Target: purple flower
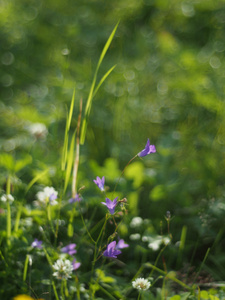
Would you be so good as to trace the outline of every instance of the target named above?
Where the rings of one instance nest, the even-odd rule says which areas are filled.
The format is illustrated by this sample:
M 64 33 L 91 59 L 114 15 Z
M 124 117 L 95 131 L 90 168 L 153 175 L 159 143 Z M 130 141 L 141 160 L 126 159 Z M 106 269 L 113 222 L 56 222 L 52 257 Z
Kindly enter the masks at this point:
M 106 198 L 106 202 L 100 202 L 104 205 L 106 205 L 109 210 L 110 214 L 114 214 L 115 208 L 117 204 L 117 201 L 118 197 L 117 197 L 112 201 L 108 198 Z
M 106 257 L 117 258 L 117 255 L 121 254 L 121 251 L 116 249 L 116 241 L 115 241 L 111 242 L 111 243 L 107 245 L 107 249 L 103 252 L 103 255 Z
M 72 243 L 62 248 L 61 251 L 62 253 L 66 253 L 70 255 L 72 255 L 76 253 L 77 251 L 75 250 L 76 244 L 74 243 Z
M 42 244 L 43 242 L 42 241 L 38 241 L 38 239 L 36 239 L 32 242 L 31 247 L 36 248 L 42 249 Z
M 150 142 L 148 138 L 147 143 L 145 147 L 145 149 L 144 149 L 140 152 L 138 154 L 139 157 L 143 157 L 151 153 L 155 153 L 156 151 L 155 145 L 150 145 Z
M 129 245 L 125 243 L 123 239 L 120 239 L 117 244 L 116 247 L 116 249 L 121 249 L 129 247 Z
M 103 176 L 101 180 L 101 178 L 97 176 L 96 179 L 97 180 L 93 180 L 96 185 L 98 186 L 101 191 L 104 191 L 105 177 Z
M 80 202 L 82 199 L 79 194 L 76 194 L 75 198 L 71 198 L 69 199 L 69 203 Z
M 74 270 L 75 270 L 79 268 L 81 264 L 82 263 L 76 262 L 76 261 L 75 257 L 72 263 L 73 269 Z

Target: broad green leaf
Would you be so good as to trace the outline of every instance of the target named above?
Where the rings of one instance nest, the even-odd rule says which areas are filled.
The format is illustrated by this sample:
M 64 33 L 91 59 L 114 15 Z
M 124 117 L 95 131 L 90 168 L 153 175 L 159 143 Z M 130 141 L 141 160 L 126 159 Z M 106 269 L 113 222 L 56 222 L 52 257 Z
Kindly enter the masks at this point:
M 15 162 L 14 171 L 17 172 L 24 168 L 25 167 L 32 162 L 32 157 L 29 155 L 28 155 L 23 159 L 19 160 Z
M 7 153 L 4 153 L 0 155 L 0 166 L 1 166 L 12 172 L 14 171 L 14 167 L 15 163 L 13 156 Z

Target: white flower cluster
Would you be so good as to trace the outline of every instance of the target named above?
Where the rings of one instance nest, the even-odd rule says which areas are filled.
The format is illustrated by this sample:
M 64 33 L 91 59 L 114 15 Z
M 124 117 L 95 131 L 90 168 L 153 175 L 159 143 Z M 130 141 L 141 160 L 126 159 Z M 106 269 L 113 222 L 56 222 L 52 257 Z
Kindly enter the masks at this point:
M 135 217 L 131 220 L 130 227 L 132 228 L 136 228 L 141 226 L 143 222 L 143 219 L 140 217 Z
M 73 271 L 73 266 L 69 259 L 63 259 L 61 258 L 57 260 L 53 266 L 52 266 L 55 272 L 54 271 L 53 276 L 57 277 L 59 279 L 66 279 L 71 278 L 71 275 Z
M 55 205 L 59 203 L 56 201 L 58 194 L 58 192 L 52 187 L 48 187 L 48 186 L 44 188 L 43 191 L 39 191 L 37 194 L 37 198 L 39 202 L 46 204 L 49 202 L 51 205 Z
M 150 288 L 151 284 L 150 283 L 147 279 L 141 278 L 137 278 L 136 280 L 132 281 L 132 284 L 133 288 L 140 290 L 144 290 L 144 291 Z
M 170 242 L 171 241 L 169 237 L 165 236 L 157 236 L 153 237 L 149 236 L 143 236 L 142 239 L 143 242 L 148 242 L 148 247 L 154 251 L 160 250 L 159 249 L 161 245 L 168 245 Z
M 14 197 L 10 194 L 3 194 L 1 197 L 1 201 L 4 202 L 5 202 L 9 201 L 10 203 L 10 204 L 14 201 Z
M 30 123 L 27 127 L 28 132 L 29 132 L 33 135 L 38 138 L 45 138 L 48 133 L 47 126 L 46 128 L 45 124 L 41 123 Z

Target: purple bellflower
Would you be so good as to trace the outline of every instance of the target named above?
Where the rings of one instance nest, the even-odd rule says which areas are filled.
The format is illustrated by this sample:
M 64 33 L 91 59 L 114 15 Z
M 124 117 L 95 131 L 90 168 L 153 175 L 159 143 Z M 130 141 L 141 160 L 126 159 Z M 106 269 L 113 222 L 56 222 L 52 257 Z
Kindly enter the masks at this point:
M 108 198 L 106 198 L 106 202 L 100 202 L 104 205 L 106 205 L 109 210 L 110 214 L 114 214 L 116 205 L 117 205 L 117 201 L 118 197 L 117 197 L 112 201 Z
M 82 199 L 79 194 L 76 194 L 75 198 L 70 198 L 69 201 L 70 204 L 76 202 L 80 202 Z
M 62 253 L 66 253 L 72 256 L 74 254 L 78 251 L 75 250 L 76 244 L 74 243 L 72 243 L 62 248 L 61 251 Z
M 116 241 L 115 241 L 111 242 L 111 243 L 107 245 L 107 249 L 103 252 L 103 255 L 106 257 L 117 258 L 117 254 L 118 255 L 122 253 L 120 250 L 116 249 Z
M 155 153 L 156 151 L 155 145 L 150 145 L 150 140 L 148 139 L 145 147 L 142 151 L 138 153 L 139 158 L 140 157 L 143 157 L 151 153 Z
M 31 247 L 36 248 L 42 249 L 42 244 L 43 242 L 42 241 L 38 241 L 38 239 L 36 239 L 32 242 Z
M 101 178 L 97 176 L 96 179 L 97 180 L 93 180 L 96 185 L 98 186 L 101 191 L 104 191 L 105 177 L 103 176 L 101 180 Z
M 123 239 L 120 239 L 117 244 L 116 247 L 116 249 L 121 249 L 129 247 L 129 244 L 126 244 Z
M 75 257 L 72 263 L 73 269 L 74 270 L 76 270 L 80 267 L 81 263 L 80 262 L 76 262 L 76 261 Z

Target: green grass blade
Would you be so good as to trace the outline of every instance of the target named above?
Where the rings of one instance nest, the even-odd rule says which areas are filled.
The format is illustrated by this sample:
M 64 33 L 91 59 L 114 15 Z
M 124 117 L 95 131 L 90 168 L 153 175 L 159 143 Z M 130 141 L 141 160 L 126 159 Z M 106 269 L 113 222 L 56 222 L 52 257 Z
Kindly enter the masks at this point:
M 119 21 L 114 28 L 106 43 L 100 56 L 99 63 L 98 61 L 97 69 L 99 68 L 106 53 L 111 43 L 116 31 L 119 24 Z
M 100 86 L 106 78 L 111 72 L 113 69 L 111 68 L 103 77 L 100 82 L 100 85 L 99 84 L 96 91 L 94 94 L 95 87 L 98 71 L 106 53 L 111 43 L 116 31 L 119 24 L 119 21 L 114 28 L 107 41 L 103 49 L 98 62 L 95 72 L 93 80 L 91 86 L 87 102 L 85 110 L 85 115 L 82 124 L 81 133 L 80 144 L 83 145 L 85 141 L 85 139 L 87 127 L 88 118 L 91 110 L 91 107 L 93 98 L 97 91 Z
M 114 69 L 116 66 L 115 64 L 113 67 L 109 69 L 101 79 L 98 85 L 95 89 L 93 93 L 93 97 L 94 97 L 102 84 Z
M 25 192 L 26 193 L 27 193 L 29 189 L 33 186 L 33 184 L 47 173 L 49 172 L 49 169 L 47 169 L 45 170 L 33 178 L 30 183 L 29 183 Z
M 61 169 L 64 171 L 65 169 L 67 159 L 68 149 L 68 134 L 70 127 L 73 113 L 75 98 L 75 87 L 73 93 L 73 94 L 70 106 L 69 114 L 67 115 L 67 119 L 66 123 L 65 132 L 63 148 L 62 155 Z
M 24 265 L 23 280 L 24 281 L 26 281 L 28 266 L 29 260 L 29 256 L 27 253 Z
M 71 140 L 70 148 L 68 154 L 67 158 L 67 162 L 65 178 L 64 189 L 64 194 L 66 190 L 69 182 L 70 177 L 73 164 L 74 156 L 75 139 L 76 134 L 76 130 L 75 130 Z

